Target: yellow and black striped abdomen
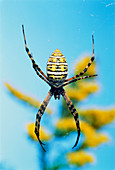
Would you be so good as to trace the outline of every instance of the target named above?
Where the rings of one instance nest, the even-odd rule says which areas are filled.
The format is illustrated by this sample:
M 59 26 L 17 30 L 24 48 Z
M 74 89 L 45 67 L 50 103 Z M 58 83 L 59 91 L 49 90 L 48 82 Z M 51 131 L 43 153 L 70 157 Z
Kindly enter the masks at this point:
M 66 59 L 60 51 L 59 49 L 56 49 L 49 58 L 47 65 L 47 74 L 50 82 L 51 82 L 57 87 L 61 85 L 63 83 L 67 76 L 68 72 L 68 67 Z

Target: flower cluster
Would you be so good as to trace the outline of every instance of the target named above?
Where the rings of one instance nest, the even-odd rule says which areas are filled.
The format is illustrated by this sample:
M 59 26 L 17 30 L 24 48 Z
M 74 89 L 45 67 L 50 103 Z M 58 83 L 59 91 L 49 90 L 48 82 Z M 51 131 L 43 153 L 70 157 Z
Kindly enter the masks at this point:
M 14 88 L 8 83 L 5 83 L 5 85 L 12 94 L 13 95 L 19 99 L 19 100 L 23 101 L 23 102 L 28 104 L 36 108 L 39 108 L 41 104 L 39 101 L 31 97 L 20 92 Z M 52 112 L 52 110 L 48 108 L 46 110 L 50 115 Z
M 94 161 L 94 159 L 93 155 L 87 153 L 83 151 L 77 151 L 73 152 L 67 154 L 67 159 L 70 164 L 76 165 L 77 163 L 78 166 L 82 166 L 87 163 L 90 163 Z

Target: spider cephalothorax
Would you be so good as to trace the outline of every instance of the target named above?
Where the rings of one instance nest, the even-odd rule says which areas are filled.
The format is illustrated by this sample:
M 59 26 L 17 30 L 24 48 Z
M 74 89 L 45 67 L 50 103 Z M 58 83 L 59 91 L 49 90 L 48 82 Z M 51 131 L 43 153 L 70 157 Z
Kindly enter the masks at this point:
M 75 108 L 67 94 L 63 87 L 71 83 L 75 82 L 79 80 L 88 78 L 93 77 L 98 75 L 92 75 L 79 77 L 82 75 L 86 72 L 88 68 L 94 60 L 94 39 L 92 34 L 93 48 L 93 54 L 90 61 L 89 62 L 86 66 L 84 70 L 78 74 L 72 77 L 73 78 L 66 79 L 68 72 L 68 67 L 66 59 L 60 51 L 59 49 L 56 49 L 49 58 L 47 65 L 47 76 L 44 74 L 40 68 L 35 62 L 33 58 L 32 53 L 31 55 L 27 46 L 24 30 L 24 26 L 22 24 L 22 29 L 24 38 L 25 46 L 26 51 L 32 62 L 34 70 L 35 70 L 37 75 L 48 84 L 51 88 L 42 104 L 41 105 L 36 116 L 35 129 L 35 133 L 37 137 L 39 142 L 45 152 L 45 150 L 43 146 L 44 145 L 41 141 L 39 137 L 40 121 L 43 114 L 53 94 L 55 99 L 60 99 L 60 95 L 62 95 L 66 102 L 70 111 L 73 116 L 76 123 L 78 134 L 75 144 L 72 148 L 76 147 L 77 144 L 80 136 L 80 130 L 78 114 Z
M 57 88 L 56 88 L 52 86 L 51 88 L 51 92 L 54 96 L 55 99 L 60 99 L 60 95 L 61 95 L 63 91 L 63 87 L 62 86 Z

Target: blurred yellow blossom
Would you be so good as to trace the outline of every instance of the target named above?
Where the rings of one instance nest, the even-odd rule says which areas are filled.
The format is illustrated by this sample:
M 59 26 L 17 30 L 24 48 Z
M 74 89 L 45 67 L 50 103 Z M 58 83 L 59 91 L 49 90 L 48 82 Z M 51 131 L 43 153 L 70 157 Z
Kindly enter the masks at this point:
M 107 136 L 101 133 L 98 133 L 93 126 L 92 126 L 86 122 L 82 120 L 81 122 L 80 120 L 80 126 L 81 130 L 85 137 L 85 140 L 83 144 L 83 148 L 84 146 L 87 147 L 95 147 L 104 142 L 107 142 L 109 140 Z M 56 125 L 56 128 L 61 131 L 63 132 L 76 131 L 76 125 L 74 120 L 71 116 L 71 118 L 66 117 L 68 118 L 65 118 L 59 119 Z
M 73 164 L 79 166 L 83 166 L 84 164 L 93 162 L 94 160 L 93 156 L 87 153 L 82 150 L 74 152 L 72 152 L 68 153 L 67 155 L 67 159 L 69 163 L 69 164 Z
M 91 124 L 95 127 L 98 128 L 102 126 L 112 122 L 115 118 L 115 110 L 114 108 L 112 109 L 105 109 L 107 110 L 103 109 L 93 109 L 81 110 L 80 112 L 82 117 L 83 116 L 87 122 Z
M 82 133 L 87 137 L 89 137 L 95 133 L 96 133 L 96 130 L 92 127 L 94 126 L 92 126 L 86 122 L 82 120 L 80 123 Z
M 83 91 L 88 93 L 92 93 L 96 92 L 99 88 L 98 84 L 93 81 L 89 81 L 91 82 L 87 81 L 87 82 L 82 81 L 78 83 L 78 88 L 82 89 Z
M 102 143 L 107 142 L 109 140 L 107 136 L 101 133 L 98 133 L 94 127 L 83 121 L 81 123 L 81 130 L 82 132 L 85 136 L 85 140 L 83 144 L 83 146 L 85 146 L 90 147 L 88 146 L 92 147 L 95 147 Z
M 5 83 L 5 84 L 8 89 L 14 96 L 23 101 L 36 108 L 39 108 L 41 104 L 38 100 L 36 100 L 33 98 L 26 95 L 25 95 L 17 90 L 7 83 Z M 47 108 L 46 109 L 46 113 L 47 111 L 50 115 L 52 113 L 51 109 Z
M 91 57 L 86 56 L 86 58 L 85 56 L 82 60 L 78 61 L 75 67 L 75 74 L 77 74 L 82 71 L 83 71 L 85 67 L 86 67 L 89 62 L 91 58 Z M 88 69 L 86 73 L 88 75 L 92 75 L 96 73 L 96 68 L 95 63 L 94 61 Z
M 56 128 L 62 131 L 64 131 L 62 130 L 66 131 L 76 130 L 76 127 L 74 119 L 71 117 L 70 118 L 68 117 L 66 118 L 59 119 L 56 125 Z
M 56 128 L 62 130 L 62 131 L 65 130 L 69 131 L 70 130 L 75 130 L 76 132 L 76 126 L 75 121 L 73 117 L 68 117 L 64 118 L 61 118 L 57 121 Z M 90 125 L 86 122 L 82 120 L 80 121 L 80 125 L 82 133 L 84 133 L 86 136 L 92 134 L 96 132 L 97 131 L 93 128 L 94 127 Z
M 27 130 L 30 137 L 34 140 L 38 142 L 38 140 L 34 131 L 35 131 L 35 123 L 29 123 L 27 126 Z M 51 135 L 49 135 L 44 131 L 43 127 L 40 127 L 40 139 L 44 141 L 48 141 L 51 137 Z
M 75 121 L 73 117 L 68 117 L 64 118 L 60 118 L 57 123 L 56 126 L 56 128 L 62 131 L 64 130 L 65 132 L 65 130 L 68 131 L 73 131 L 71 130 L 75 131 L 74 130 L 76 131 L 76 126 Z M 80 121 L 80 126 L 82 133 L 84 133 L 87 137 L 87 135 L 94 134 L 96 132 L 94 128 L 90 125 L 84 121 L 82 121 L 84 120 Z
M 85 81 L 85 83 L 83 82 L 79 82 L 77 88 L 67 87 L 66 89 L 67 93 L 70 98 L 75 99 L 79 101 L 80 101 L 84 99 L 90 94 L 95 92 L 98 91 L 98 87 L 99 88 L 97 84 L 94 82 L 90 82 L 86 81 L 88 82 Z
M 101 144 L 102 143 L 108 142 L 109 140 L 107 136 L 101 133 L 97 134 L 99 133 L 95 133 L 88 135 L 88 136 L 85 141 L 84 140 L 83 146 L 88 147 L 95 147 Z

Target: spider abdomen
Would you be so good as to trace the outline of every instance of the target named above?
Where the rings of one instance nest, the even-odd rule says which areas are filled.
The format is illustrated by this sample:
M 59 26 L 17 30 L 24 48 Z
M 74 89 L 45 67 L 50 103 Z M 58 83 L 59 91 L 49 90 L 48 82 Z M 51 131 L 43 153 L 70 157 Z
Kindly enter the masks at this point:
M 68 72 L 68 67 L 66 59 L 62 53 L 61 53 L 59 49 L 56 49 L 49 58 L 47 65 L 47 74 L 50 82 L 53 83 L 54 86 L 57 87 L 61 85 L 63 83 L 67 76 Z

